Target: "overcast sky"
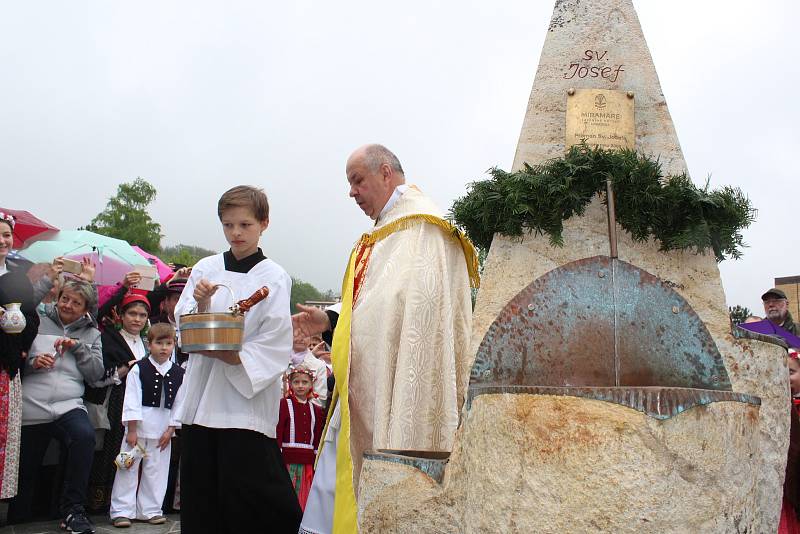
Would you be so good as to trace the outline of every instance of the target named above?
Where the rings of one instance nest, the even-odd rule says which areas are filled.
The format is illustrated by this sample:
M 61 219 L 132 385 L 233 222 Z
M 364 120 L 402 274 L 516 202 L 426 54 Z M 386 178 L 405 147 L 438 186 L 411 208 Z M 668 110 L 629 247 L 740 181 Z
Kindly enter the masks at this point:
M 552 8 L 552 1 L 430 1 L 247 2 L 169 1 L 104 2 L 4 0 L 0 5 L 0 146 L 1 206 L 29 210 L 64 230 L 87 224 L 121 183 L 142 176 L 160 192 L 150 214 L 162 225 L 165 245 L 185 243 L 222 251 L 226 246 L 214 211 L 219 194 L 233 185 L 248 183 L 265 187 L 271 202 L 271 224 L 262 243 L 266 253 L 294 275 L 324 289 L 338 289 L 350 246 L 372 224 L 348 196 L 344 165 L 349 152 L 363 143 L 380 142 L 397 152 L 409 177 L 445 209 L 491 166 L 510 168 Z M 779 276 L 800 275 L 797 154 L 800 142 L 796 24 L 800 17 L 798 0 L 752 2 L 656 0 L 635 2 L 692 177 L 699 184 L 711 173 L 712 184 L 741 186 L 759 210 L 758 221 L 745 233 L 749 246 L 742 261 L 725 261 L 721 268 L 729 304 L 743 304 L 760 311 L 759 295 Z

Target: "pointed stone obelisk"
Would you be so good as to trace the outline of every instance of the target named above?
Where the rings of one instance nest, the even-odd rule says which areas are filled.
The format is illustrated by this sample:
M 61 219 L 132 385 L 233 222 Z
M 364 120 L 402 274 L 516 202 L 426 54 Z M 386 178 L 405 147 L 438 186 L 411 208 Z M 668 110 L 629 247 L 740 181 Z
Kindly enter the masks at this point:
M 636 100 L 636 149 L 649 154 L 658 155 L 667 175 L 684 172 L 686 167 L 678 139 L 642 29 L 631 1 L 612 0 L 608 1 L 562 0 L 556 3 L 538 66 L 514 160 L 514 171 L 525 162 L 533 165 L 563 155 L 565 144 L 565 128 L 566 96 L 569 89 L 605 89 L 632 92 Z
M 570 89 L 609 89 L 632 93 L 635 99 L 635 150 L 658 158 L 666 175 L 687 172 L 685 161 L 649 49 L 631 0 L 557 0 L 545 40 L 514 159 L 514 170 L 519 169 L 524 162 L 534 165 L 565 154 L 567 95 Z M 733 339 L 719 269 L 712 254 L 698 255 L 688 252 L 660 252 L 657 242 L 636 243 L 618 226 L 619 257 L 667 281 L 686 299 L 706 325 L 724 359 L 734 390 L 761 397 L 759 466 L 756 493 L 756 516 L 752 519 L 755 532 L 775 532 L 781 505 L 774 496 L 781 494 L 788 440 L 787 389 L 785 378 L 784 351 L 761 343 Z M 564 223 L 564 247 L 552 248 L 546 236 L 527 236 L 520 242 L 496 234 L 487 258 L 473 321 L 472 349 L 476 351 L 490 326 L 507 302 L 532 281 L 560 265 L 600 254 L 607 255 L 609 250 L 607 213 L 597 198 L 582 217 L 574 217 Z
M 776 346 L 732 337 L 719 271 L 713 255 L 659 251 L 658 242 L 637 243 L 618 227 L 618 259 L 610 260 L 607 213 L 600 200 L 595 200 L 582 216 L 564 221 L 564 247 L 552 247 L 547 236 L 529 235 L 518 241 L 496 235 L 489 251 L 473 318 L 472 351 L 479 356 L 452 454 L 447 461 L 422 454 L 374 452 L 366 457 L 361 475 L 359 517 L 362 532 L 455 533 L 516 532 L 776 532 L 788 440 L 789 396 L 783 350 Z M 667 175 L 687 170 L 653 63 L 631 0 L 556 0 L 514 160 L 515 169 L 563 155 L 568 139 L 568 99 L 593 90 L 597 109 L 609 109 L 601 90 L 615 91 L 619 102 L 633 101 L 633 135 L 625 145 L 659 158 Z M 577 346 L 588 353 L 565 352 L 569 361 L 554 361 L 568 381 L 559 385 L 532 381 L 521 370 L 531 361 L 542 361 L 567 326 L 551 316 L 550 327 L 540 325 L 548 318 L 532 299 L 524 306 L 520 298 L 535 295 L 537 304 L 555 296 L 566 321 L 583 320 L 590 331 L 594 312 L 609 295 L 597 293 L 581 319 L 568 308 L 580 300 L 568 289 L 559 294 L 558 274 L 606 261 L 624 263 L 681 305 L 652 310 L 666 302 L 646 300 L 635 288 L 620 298 L 638 298 L 639 313 L 628 327 L 644 331 L 654 324 L 662 335 L 668 328 L 653 317 L 694 317 L 705 347 L 725 366 L 727 388 L 679 385 L 671 388 L 673 409 L 647 403 L 667 384 L 647 383 L 635 391 L 618 383 L 599 395 L 592 384 L 567 382 L 604 349 L 600 346 L 585 350 L 592 331 Z M 538 325 L 511 339 L 511 322 L 517 319 Z M 486 348 L 506 334 L 497 360 L 485 360 Z M 616 273 L 592 267 L 586 279 L 616 280 Z M 639 356 L 644 363 L 682 359 L 653 349 L 652 358 Z M 478 387 L 482 374 L 503 379 Z M 555 279 L 554 290 L 545 293 L 541 281 Z M 679 342 L 656 345 L 677 354 Z M 692 337 L 671 324 L 670 335 Z M 569 348 L 571 340 L 561 335 L 560 343 Z M 503 363 L 505 373 L 490 374 Z M 689 356 L 687 369 L 699 361 Z

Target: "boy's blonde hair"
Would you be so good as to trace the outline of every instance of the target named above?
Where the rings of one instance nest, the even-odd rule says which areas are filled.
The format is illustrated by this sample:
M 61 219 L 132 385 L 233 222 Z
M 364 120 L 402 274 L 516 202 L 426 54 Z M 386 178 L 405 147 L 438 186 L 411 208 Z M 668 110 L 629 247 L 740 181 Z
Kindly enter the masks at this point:
M 156 323 L 151 326 L 147 333 L 148 341 L 152 343 L 152 342 L 164 339 L 175 339 L 175 329 L 169 323 Z
M 255 218 L 259 221 L 267 221 L 269 218 L 269 206 L 267 197 L 263 189 L 245 185 L 241 185 L 230 189 L 221 196 L 218 202 L 218 216 L 221 220 L 224 211 L 232 208 L 243 207 L 250 209 Z

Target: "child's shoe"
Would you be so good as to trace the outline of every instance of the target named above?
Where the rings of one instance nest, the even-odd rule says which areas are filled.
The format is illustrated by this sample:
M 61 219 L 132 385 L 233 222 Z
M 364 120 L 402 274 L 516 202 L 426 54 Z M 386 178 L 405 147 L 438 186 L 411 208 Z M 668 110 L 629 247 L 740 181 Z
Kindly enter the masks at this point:
M 117 517 L 112 519 L 112 525 L 117 528 L 126 528 L 130 527 L 132 523 L 130 519 L 126 517 Z

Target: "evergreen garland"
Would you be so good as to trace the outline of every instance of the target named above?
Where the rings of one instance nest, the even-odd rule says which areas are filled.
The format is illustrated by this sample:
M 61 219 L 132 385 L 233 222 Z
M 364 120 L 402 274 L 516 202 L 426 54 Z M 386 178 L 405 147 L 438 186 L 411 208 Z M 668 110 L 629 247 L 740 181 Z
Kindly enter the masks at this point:
M 611 150 L 580 145 L 572 147 L 564 157 L 551 160 L 541 165 L 531 166 L 526 163 L 520 171 L 510 173 L 497 168 L 489 169 L 491 179 L 472 183 L 466 196 L 455 200 L 449 215 L 450 220 L 464 231 L 479 248 L 488 249 L 496 232 L 511 237 L 521 237 L 529 231 L 548 235 L 552 246 L 563 246 L 563 221 L 575 215 L 583 215 L 593 196 L 605 192 L 607 178 L 611 179 L 614 191 L 617 223 L 637 241 L 646 241 L 651 235 L 659 241 L 661 250 L 693 250 L 699 254 L 712 249 L 718 262 L 728 257 L 740 258 L 744 244 L 741 232 L 755 220 L 756 211 L 740 189 L 727 186 L 710 192 L 708 182 L 703 189 L 696 187 L 686 174 L 663 177 L 659 162 L 632 150 Z

